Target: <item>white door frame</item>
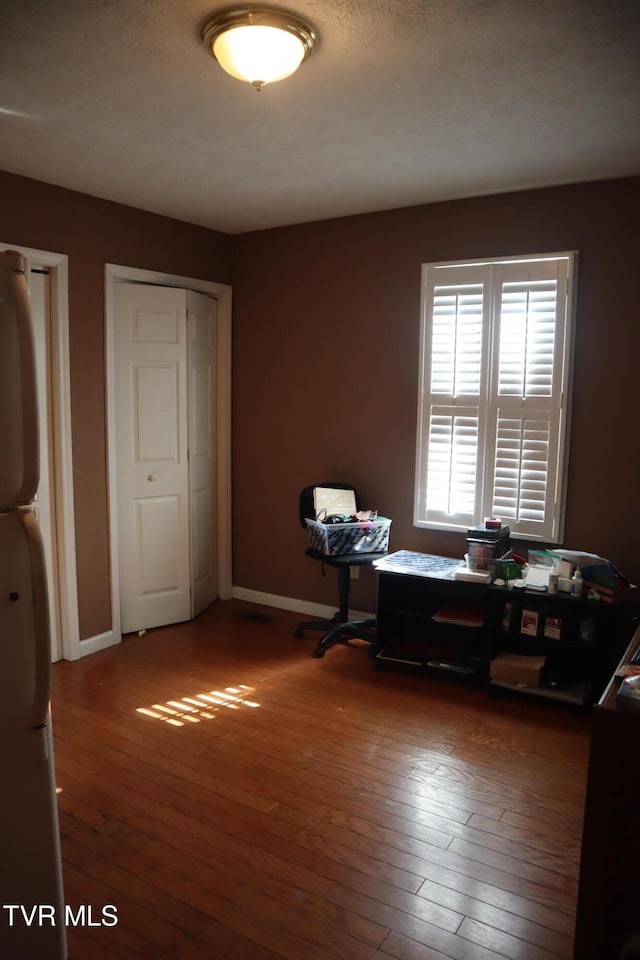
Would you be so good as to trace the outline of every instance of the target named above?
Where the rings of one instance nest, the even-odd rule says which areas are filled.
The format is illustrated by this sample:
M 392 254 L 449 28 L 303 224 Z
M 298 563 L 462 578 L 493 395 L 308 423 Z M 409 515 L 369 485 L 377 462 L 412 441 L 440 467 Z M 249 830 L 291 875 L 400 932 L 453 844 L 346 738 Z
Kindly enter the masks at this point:
M 16 249 L 25 256 L 30 266 L 48 267 L 50 278 L 51 327 L 51 369 L 54 476 L 54 502 L 57 551 L 59 619 L 61 632 L 61 651 L 63 659 L 74 660 L 81 656 L 80 647 L 76 563 L 71 416 L 69 336 L 68 260 L 66 255 L 30 248 L 17 244 L 0 243 L 0 250 Z
M 217 570 L 218 576 L 217 593 L 222 600 L 232 597 L 231 488 L 231 307 L 232 289 L 229 285 L 114 264 L 105 264 L 105 314 L 108 467 L 109 534 L 111 563 L 112 630 L 109 644 L 121 642 L 121 631 L 118 550 L 116 445 L 115 441 L 114 358 L 115 284 L 119 282 L 133 282 L 168 286 L 192 290 L 215 298 L 217 303 L 216 368 L 216 458 Z

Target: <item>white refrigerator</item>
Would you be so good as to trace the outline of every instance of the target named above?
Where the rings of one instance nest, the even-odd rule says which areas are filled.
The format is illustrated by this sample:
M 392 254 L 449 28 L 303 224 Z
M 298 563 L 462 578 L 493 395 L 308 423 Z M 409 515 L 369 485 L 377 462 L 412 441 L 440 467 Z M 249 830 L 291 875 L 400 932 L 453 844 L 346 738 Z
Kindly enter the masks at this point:
M 39 482 L 38 412 L 33 335 L 24 257 L 13 250 L 0 255 L 0 959 L 5 960 L 63 960 L 67 956 L 60 847 L 49 699 L 51 667 L 47 581 L 42 539 L 33 502 Z

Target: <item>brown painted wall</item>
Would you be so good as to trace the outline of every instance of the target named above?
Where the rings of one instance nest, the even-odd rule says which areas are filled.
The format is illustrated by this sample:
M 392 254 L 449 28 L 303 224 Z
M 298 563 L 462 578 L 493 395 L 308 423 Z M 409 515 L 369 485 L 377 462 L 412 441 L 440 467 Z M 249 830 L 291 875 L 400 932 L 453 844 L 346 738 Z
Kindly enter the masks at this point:
M 108 262 L 226 283 L 230 282 L 230 238 L 212 231 L 6 173 L 0 171 L 0 238 L 3 242 L 66 254 L 69 258 L 70 355 L 76 542 L 81 640 L 110 630 L 110 586 L 107 525 L 104 347 L 104 266 Z
M 297 524 L 297 495 L 304 484 L 333 478 L 354 480 L 366 502 L 392 518 L 392 549 L 406 548 L 462 556 L 464 536 L 416 530 L 412 524 L 421 263 L 426 261 L 576 249 L 580 252 L 575 385 L 565 546 L 602 552 L 639 583 L 640 471 L 637 385 L 640 327 L 628 280 L 635 277 L 640 178 L 459 201 L 228 237 L 218 233 L 0 172 L 1 240 L 69 255 L 72 418 L 79 601 L 82 639 L 110 628 L 104 378 L 104 264 L 110 262 L 234 284 L 233 388 L 234 585 L 278 595 L 334 603 L 335 577 L 321 578 L 316 565 L 302 557 L 307 535 Z M 375 577 L 367 570 L 353 589 L 353 606 L 374 609 Z
M 632 281 L 637 272 L 640 177 L 444 203 L 246 234 L 235 238 L 233 368 L 234 584 L 255 590 L 332 604 L 336 588 L 332 571 L 323 582 L 317 565 L 303 558 L 306 536 L 297 523 L 297 496 L 303 485 L 333 478 L 355 482 L 365 503 L 393 519 L 391 549 L 405 548 L 454 556 L 464 555 L 464 535 L 418 530 L 412 524 L 418 365 L 420 264 L 429 261 L 576 250 L 580 253 L 571 448 L 564 546 L 603 553 L 640 585 L 640 405 L 638 399 L 640 324 Z M 369 570 L 353 588 L 353 606 L 373 610 L 376 581 Z

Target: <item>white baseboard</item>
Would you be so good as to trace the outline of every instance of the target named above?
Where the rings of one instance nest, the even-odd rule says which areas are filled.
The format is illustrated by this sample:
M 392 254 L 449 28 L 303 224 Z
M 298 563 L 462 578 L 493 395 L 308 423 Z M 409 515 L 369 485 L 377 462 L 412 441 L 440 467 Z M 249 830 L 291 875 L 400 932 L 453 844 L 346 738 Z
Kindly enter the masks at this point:
M 113 629 L 101 634 L 79 641 L 79 652 L 77 656 L 72 659 L 78 659 L 97 652 L 115 644 L 121 642 L 121 636 L 114 634 Z
M 241 587 L 232 586 L 232 597 L 247 602 L 295 612 L 315 618 L 331 620 L 335 615 L 337 607 L 260 592 Z M 121 637 L 111 630 L 104 633 L 79 641 L 79 656 L 72 659 L 77 659 L 97 652 L 122 641 Z M 349 614 L 352 619 L 375 619 L 375 614 L 360 611 L 350 610 Z
M 232 597 L 252 603 L 278 608 L 328 620 L 333 618 L 336 612 L 336 607 L 312 602 L 265 593 L 241 587 L 232 586 Z M 375 614 L 365 612 L 350 610 L 349 614 L 352 619 L 375 619 Z

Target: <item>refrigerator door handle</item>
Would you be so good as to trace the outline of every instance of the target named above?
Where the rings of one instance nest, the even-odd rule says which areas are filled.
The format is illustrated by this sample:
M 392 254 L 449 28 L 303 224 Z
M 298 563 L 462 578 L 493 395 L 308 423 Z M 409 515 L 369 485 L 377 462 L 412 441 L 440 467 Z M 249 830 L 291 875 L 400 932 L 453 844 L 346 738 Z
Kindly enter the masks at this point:
M 34 619 L 34 651 L 35 671 L 33 699 L 30 724 L 32 729 L 44 728 L 48 723 L 51 676 L 51 660 L 49 610 L 46 569 L 42 535 L 35 513 L 30 509 L 23 509 L 19 514 L 26 531 L 31 559 Z
M 22 389 L 23 474 L 21 486 L 14 501 L 19 504 L 26 504 L 33 500 L 39 486 L 39 426 L 36 366 L 34 336 L 29 295 L 26 278 L 26 260 L 20 252 L 11 250 L 4 253 L 7 270 L 7 283 L 15 309 L 18 336 L 20 369 Z

